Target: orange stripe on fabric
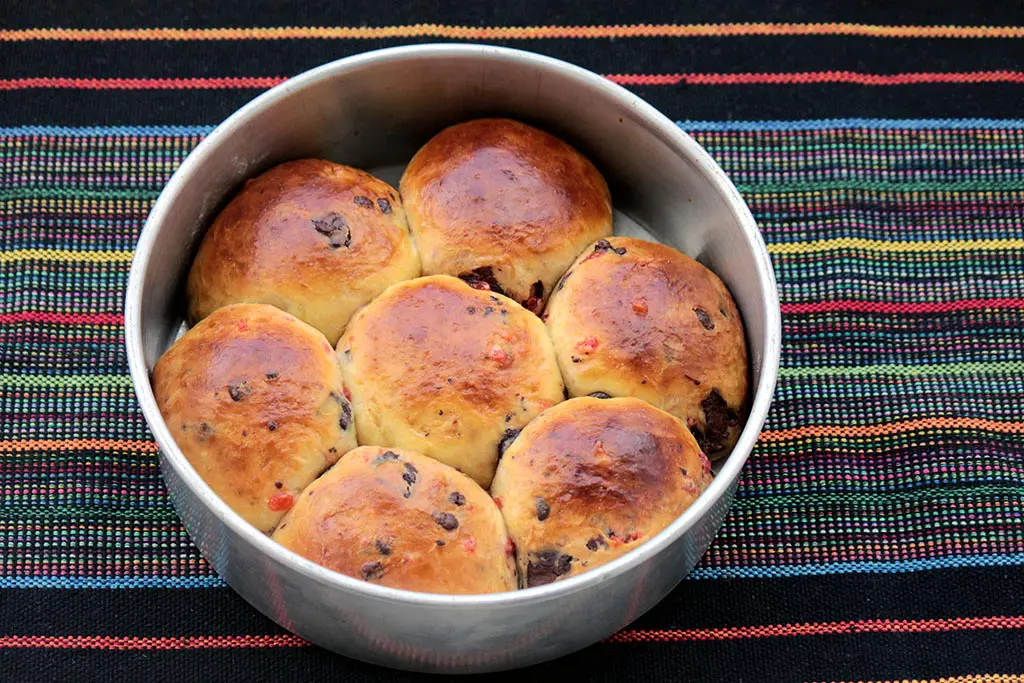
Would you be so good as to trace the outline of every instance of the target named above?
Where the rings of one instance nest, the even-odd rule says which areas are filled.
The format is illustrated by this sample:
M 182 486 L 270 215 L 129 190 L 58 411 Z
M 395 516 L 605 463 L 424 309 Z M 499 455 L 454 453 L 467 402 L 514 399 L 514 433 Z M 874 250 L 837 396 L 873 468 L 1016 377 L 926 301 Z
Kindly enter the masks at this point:
M 755 22 L 751 23 L 684 24 L 645 24 L 578 26 L 473 27 L 438 24 L 419 24 L 372 27 L 317 26 L 295 27 L 161 28 L 89 29 L 59 28 L 39 28 L 0 30 L 0 40 L 9 42 L 38 40 L 63 41 L 158 40 L 170 41 L 325 39 L 374 39 L 423 37 L 474 40 L 642 38 L 653 37 L 827 36 L 832 35 L 886 38 L 952 38 L 967 39 L 1024 37 L 1024 26 L 953 26 L 879 25 L 843 22 L 774 23 Z
M 752 85 L 796 85 L 830 83 L 872 86 L 892 86 L 926 84 L 1024 83 L 1024 71 L 999 71 L 874 74 L 846 71 L 770 73 L 616 74 L 605 75 L 609 80 L 622 85 L 670 86 L 684 84 L 695 86 Z M 0 79 L 0 90 L 47 89 L 121 90 L 198 90 L 221 89 L 266 89 L 283 82 L 286 78 L 278 76 L 258 77 L 158 78 L 95 78 L 39 77 L 8 79 Z
M 779 430 L 766 430 L 761 433 L 760 440 L 770 442 L 813 436 L 851 437 L 885 435 L 928 429 L 977 429 L 1005 433 L 1024 433 L 1024 422 L 998 421 L 980 418 L 947 418 L 937 417 L 884 424 L 848 426 L 818 425 Z
M 863 681 L 847 681 L 842 683 L 1024 683 L 1024 674 L 989 674 L 972 674 L 950 677 L 923 679 L 911 679 Z
M 102 450 L 156 452 L 158 448 L 154 442 L 135 440 L 97 439 L 73 439 L 65 440 L 40 439 L 36 440 L 22 440 L 0 441 L 0 452 L 17 452 L 39 450 L 71 451 L 80 450 Z
M 603 642 L 610 643 L 717 641 L 773 637 L 788 637 L 874 633 L 922 633 L 982 630 L 1003 630 L 1024 628 L 1024 616 L 991 616 L 920 620 L 887 619 L 768 625 L 699 629 L 627 630 L 617 633 Z M 37 649 L 166 650 L 298 647 L 308 647 L 309 643 L 291 634 L 267 635 L 184 636 L 180 637 L 84 636 L 10 635 L 0 637 L 0 649 Z

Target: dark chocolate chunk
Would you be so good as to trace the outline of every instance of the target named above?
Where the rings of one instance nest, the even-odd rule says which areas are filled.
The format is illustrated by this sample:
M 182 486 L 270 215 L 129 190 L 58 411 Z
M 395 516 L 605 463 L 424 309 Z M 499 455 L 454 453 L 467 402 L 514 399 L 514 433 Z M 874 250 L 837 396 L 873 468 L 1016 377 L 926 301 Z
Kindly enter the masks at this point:
M 202 422 L 197 424 L 195 429 L 197 437 L 200 441 L 204 441 L 210 437 L 213 433 L 213 428 L 208 423 Z
M 536 505 L 537 520 L 541 521 L 545 521 L 549 517 L 550 513 L 550 507 L 548 503 L 542 499 L 538 499 Z
M 379 539 L 375 540 L 375 548 L 383 555 L 388 557 L 391 553 L 391 549 L 389 545 L 385 542 Z
M 275 488 L 280 489 L 283 487 L 283 483 L 279 481 L 276 481 L 274 484 Z
M 361 195 L 354 197 L 354 203 L 361 207 L 366 208 L 373 208 L 373 202 L 368 197 Z
M 466 307 L 466 309 L 467 313 L 471 314 L 475 314 L 476 310 L 474 306 L 468 306 L 470 307 Z
M 349 247 L 351 242 L 351 232 L 347 232 L 343 235 L 339 233 L 332 234 L 329 239 L 329 246 L 334 249 L 338 249 L 344 247 Z
M 232 400 L 236 402 L 242 401 L 245 398 L 250 394 L 250 389 L 245 381 L 228 386 L 228 392 Z
M 361 568 L 361 574 L 363 579 L 366 580 L 378 579 L 384 574 L 384 565 L 378 561 L 368 562 L 363 564 Z
M 377 198 L 377 204 L 381 212 L 386 215 L 391 213 L 391 206 L 387 199 L 383 198 Z
M 493 271 L 493 267 L 489 266 L 483 266 L 461 274 L 458 277 L 474 287 L 480 289 L 486 289 L 495 293 L 504 295 L 506 291 L 498 284 Z
M 571 361 L 574 363 L 578 363 L 582 362 L 582 359 L 578 357 L 574 356 L 571 356 Z
M 398 455 L 391 451 L 384 451 L 383 453 L 379 454 L 376 458 L 374 462 L 375 465 L 379 465 L 385 462 L 392 461 L 397 461 L 400 459 Z
M 465 496 L 459 492 L 456 491 L 451 493 L 449 497 L 450 502 L 457 506 L 463 506 L 465 503 Z
M 494 312 L 494 308 L 488 305 L 485 309 L 484 313 L 484 317 L 486 317 L 490 315 Z
M 503 456 L 507 449 L 517 437 L 521 430 L 519 429 L 506 429 L 499 443 L 498 448 L 499 460 Z
M 586 546 L 588 550 L 595 551 L 602 547 L 608 547 L 608 543 L 603 536 L 595 536 L 587 541 Z
M 527 569 L 527 586 L 530 587 L 543 585 L 551 583 L 560 576 L 568 573 L 571 569 L 571 563 L 574 559 L 571 555 L 561 554 L 554 550 L 546 550 L 536 554 L 536 558 L 529 561 Z
M 704 309 L 697 307 L 693 309 L 698 319 L 704 328 L 709 331 L 715 329 L 714 323 L 709 314 Z
M 542 281 L 538 280 L 531 286 L 530 295 L 522 304 L 527 310 L 539 315 L 542 309 L 542 302 L 544 291 L 544 286 Z
M 612 398 L 610 394 L 603 392 L 597 391 L 599 392 L 593 392 L 588 395 L 593 398 L 602 399 L 608 399 Z
M 323 218 L 319 220 L 315 219 L 312 222 L 317 232 L 330 238 L 330 243 L 332 247 L 337 248 L 350 246 L 351 240 L 351 231 L 344 217 L 339 214 L 333 212 L 328 214 Z
M 442 512 L 436 512 L 431 515 L 436 523 L 447 531 L 452 531 L 458 528 L 459 524 L 458 519 L 452 513 Z
M 278 373 L 276 372 L 269 372 L 271 373 L 266 373 L 265 377 L 267 381 L 273 381 L 277 379 L 278 377 Z
M 617 248 L 612 246 L 606 239 L 602 239 L 595 242 L 594 252 L 613 251 L 620 256 L 626 254 L 626 249 L 622 247 Z
M 274 431 L 276 430 L 278 426 L 276 422 L 274 421 L 270 421 L 267 423 L 267 427 L 269 431 Z
M 330 447 L 327 451 L 331 454 L 336 454 L 337 452 L 337 448 L 335 447 Z
M 737 412 L 730 408 L 720 394 L 717 389 L 713 389 L 701 403 L 705 418 L 705 428 L 691 428 L 692 433 L 703 451 L 709 454 L 714 453 L 722 449 L 732 429 L 738 425 L 739 419 Z
M 405 463 L 404 465 L 405 471 L 402 476 L 403 480 L 411 487 L 417 480 L 418 470 L 410 463 Z
M 341 414 L 339 418 L 339 426 L 343 431 L 347 430 L 351 423 L 352 413 L 351 405 L 347 402 L 342 402 L 341 407 Z
M 506 414 L 505 417 L 505 422 L 507 423 L 511 421 L 513 416 L 511 415 L 513 414 Z M 184 426 L 183 424 L 183 428 L 184 430 Z

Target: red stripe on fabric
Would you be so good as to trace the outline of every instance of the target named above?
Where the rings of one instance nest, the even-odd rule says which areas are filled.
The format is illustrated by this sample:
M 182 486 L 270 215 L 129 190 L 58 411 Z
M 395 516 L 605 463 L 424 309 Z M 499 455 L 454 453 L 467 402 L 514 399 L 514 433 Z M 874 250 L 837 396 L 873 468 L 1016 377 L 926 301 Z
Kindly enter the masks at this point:
M 936 313 L 998 308 L 1005 309 L 1024 309 L 1024 299 L 1014 298 L 996 298 L 994 299 L 975 299 L 944 302 L 906 302 L 902 303 L 844 300 L 802 303 L 788 303 L 780 306 L 783 313 L 811 313 L 844 311 L 878 313 Z
M 1001 82 L 1024 83 L 1024 71 L 996 71 L 956 72 L 951 73 L 935 72 L 888 74 L 871 74 L 848 71 L 774 73 L 612 74 L 605 77 L 618 84 L 658 86 L 686 84 L 691 85 L 779 85 L 825 83 L 836 83 L 875 86 L 889 86 L 934 83 L 964 84 Z M 163 78 L 86 78 L 42 77 L 11 79 L 0 79 L 0 90 L 13 90 L 45 88 L 99 90 L 180 90 L 203 89 L 265 89 L 285 81 L 284 77 L 268 76 L 263 77 Z
M 835 635 L 866 633 L 920 633 L 1024 628 L 1024 616 L 994 616 L 990 617 L 965 617 L 923 620 L 868 620 L 748 626 L 741 627 L 698 629 L 638 630 L 624 630 L 610 637 L 604 642 L 619 643 L 653 642 L 714 641 L 776 637 Z
M 77 324 L 96 324 L 121 325 L 125 322 L 123 315 L 118 313 L 101 314 L 47 313 L 40 312 L 27 311 L 19 313 L 0 314 L 0 324 L 24 322 L 60 323 Z
M 0 649 L 81 649 L 104 650 L 177 650 L 207 649 L 306 647 L 311 644 L 291 634 L 256 636 L 209 636 L 163 637 L 97 636 L 0 636 Z
M 99 90 L 180 90 L 203 89 L 263 89 L 272 87 L 286 80 L 284 77 L 233 77 L 199 78 L 84 78 L 35 77 L 34 78 L 0 79 L 0 90 L 11 90 L 43 88 Z
M 948 73 L 938 72 L 887 74 L 871 74 L 847 71 L 796 72 L 792 73 L 750 73 L 718 74 L 710 73 L 645 75 L 641 74 L 616 74 L 607 76 L 610 80 L 623 85 L 674 85 L 684 83 L 688 85 L 760 85 L 836 83 L 878 86 L 888 86 L 933 83 L 959 83 L 1024 82 L 1024 71 L 997 71 L 959 72 Z

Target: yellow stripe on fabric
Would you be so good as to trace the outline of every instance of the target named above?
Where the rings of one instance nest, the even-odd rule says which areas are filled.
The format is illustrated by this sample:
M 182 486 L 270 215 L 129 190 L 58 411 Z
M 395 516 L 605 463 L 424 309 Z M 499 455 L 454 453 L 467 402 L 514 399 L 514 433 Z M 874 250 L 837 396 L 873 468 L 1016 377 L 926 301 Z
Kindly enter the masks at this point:
M 1024 249 L 1024 239 L 947 240 L 903 242 L 865 239 L 861 238 L 839 238 L 818 241 L 768 244 L 767 248 L 770 254 L 802 254 L 847 249 L 900 253 L 960 252 L 977 251 L 1002 251 Z M 45 249 L 20 249 L 0 253 L 0 263 L 18 262 L 28 260 L 45 260 L 65 262 L 131 262 L 133 252 L 128 250 L 118 251 L 80 251 Z
M 9 263 L 36 260 L 43 260 L 61 262 L 86 262 L 103 263 L 120 262 L 124 263 L 131 262 L 134 252 L 129 250 L 113 251 L 80 251 L 49 249 L 19 249 L 0 253 L 0 263 Z
M 804 242 L 778 243 L 766 245 L 770 254 L 801 254 L 848 249 L 897 253 L 961 252 L 978 251 L 1000 251 L 1024 249 L 1024 239 L 939 240 L 935 241 L 897 241 L 875 240 L 860 238 L 838 238 L 826 240 L 819 240 Z

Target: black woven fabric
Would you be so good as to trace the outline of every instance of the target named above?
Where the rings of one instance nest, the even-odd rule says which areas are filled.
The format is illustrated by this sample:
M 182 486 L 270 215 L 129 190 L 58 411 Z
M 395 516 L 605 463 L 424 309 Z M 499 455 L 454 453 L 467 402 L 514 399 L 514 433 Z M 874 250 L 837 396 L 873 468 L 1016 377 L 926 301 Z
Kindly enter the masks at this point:
M 0 127 L 24 129 L 27 140 L 35 127 L 213 126 L 257 94 L 260 89 L 187 87 L 160 89 L 49 85 L 24 79 L 151 79 L 291 76 L 321 63 L 371 49 L 429 39 L 45 40 L 4 36 L 2 31 L 41 28 L 183 28 L 442 24 L 475 27 L 844 22 L 877 26 L 1015 26 L 1024 18 L 1020 2 L 766 3 L 752 0 L 691 4 L 554 0 L 501 3 L 393 0 L 186 3 L 164 0 L 95 4 L 46 0 L 0 6 Z M 761 578 L 730 578 L 727 572 L 684 581 L 673 594 L 630 628 L 663 634 L 654 641 L 606 642 L 551 663 L 504 675 L 602 681 L 737 681 L 1024 680 L 1024 664 L 1024 544 L 1014 547 L 1024 515 L 1021 470 L 1006 466 L 997 484 L 1013 491 L 1000 499 L 999 560 L 949 561 L 884 572 L 862 563 L 849 570 L 818 570 Z M 944 38 L 854 35 L 824 34 L 621 38 L 523 38 L 487 41 L 563 58 L 605 75 L 684 75 L 677 84 L 628 86 L 674 120 L 699 122 L 843 119 L 1020 119 L 1024 97 L 1024 41 L 1022 37 Z M 0 680 L 223 681 L 385 681 L 417 677 L 362 664 L 312 647 L 240 647 L 218 644 L 216 638 L 284 633 L 223 586 L 188 588 L 39 587 L 19 574 L 18 554 L 28 548 L 32 515 L 45 515 L 44 498 L 45 477 L 13 462 L 34 446 L 0 451 L 0 548 L 6 573 L 0 577 Z M 59 365 L 65 329 L 8 334 L 0 364 L 0 444 L 55 438 L 51 414 L 21 433 L 28 391 L 13 376 Z M 48 205 L 20 204 L 6 195 L 0 202 L 0 255 L 28 248 L 89 249 L 88 239 L 46 233 Z M 997 74 L 980 78 L 927 78 L 916 84 L 882 86 L 830 81 L 711 85 L 689 84 L 684 74 L 734 74 L 747 72 L 783 74 L 850 72 L 861 74 Z M 1020 239 L 1023 185 L 1016 177 L 991 204 L 970 205 L 952 219 L 993 218 Z M 21 315 L 15 296 L 29 300 L 47 286 L 42 273 L 15 264 L 2 272 L 0 314 Z M 141 420 L 129 399 L 100 398 L 110 438 L 127 439 Z M 1020 369 L 989 413 L 1021 422 Z M 4 192 L 38 173 L 37 160 L 14 168 L 12 151 L 0 159 Z M 905 537 L 928 545 L 944 523 L 919 523 L 911 509 L 900 520 Z M 958 452 L 952 436 L 938 445 L 926 438 L 902 447 L 921 455 Z M 146 646 L 133 638 L 177 639 L 191 636 L 215 638 L 203 647 Z M 115 347 L 92 356 L 108 374 L 125 373 L 123 352 Z M 987 170 L 1022 169 L 1021 147 L 1009 145 Z M 180 531 L 159 537 L 154 557 L 195 553 L 177 546 Z M 54 556 L 71 557 L 80 552 L 73 531 L 52 538 Z M 1023 449 L 1017 432 L 992 446 L 1020 465 Z M 747 168 L 738 147 L 720 146 L 724 166 L 739 172 Z M 74 458 L 102 461 L 105 448 L 87 444 Z M 88 555 L 113 560 L 120 556 L 119 540 Z M 70 209 L 61 214 L 64 227 L 88 223 Z M 1005 266 L 992 277 L 1013 284 L 1015 271 Z M 900 144 L 915 145 L 913 126 L 902 129 Z M 1018 308 L 1005 316 L 1009 330 L 1022 323 Z M 127 170 L 139 178 L 166 172 L 142 167 Z M 124 234 L 137 234 L 142 216 L 133 216 Z M 792 540 L 792 549 L 828 539 Z M 772 161 L 760 158 L 759 173 L 770 173 Z M 989 539 L 990 528 L 979 523 L 978 536 Z M 117 481 L 128 489 L 135 470 Z M 49 300 L 47 311 L 68 308 Z M 760 220 L 776 209 L 765 203 Z M 64 637 L 95 636 L 95 643 Z

